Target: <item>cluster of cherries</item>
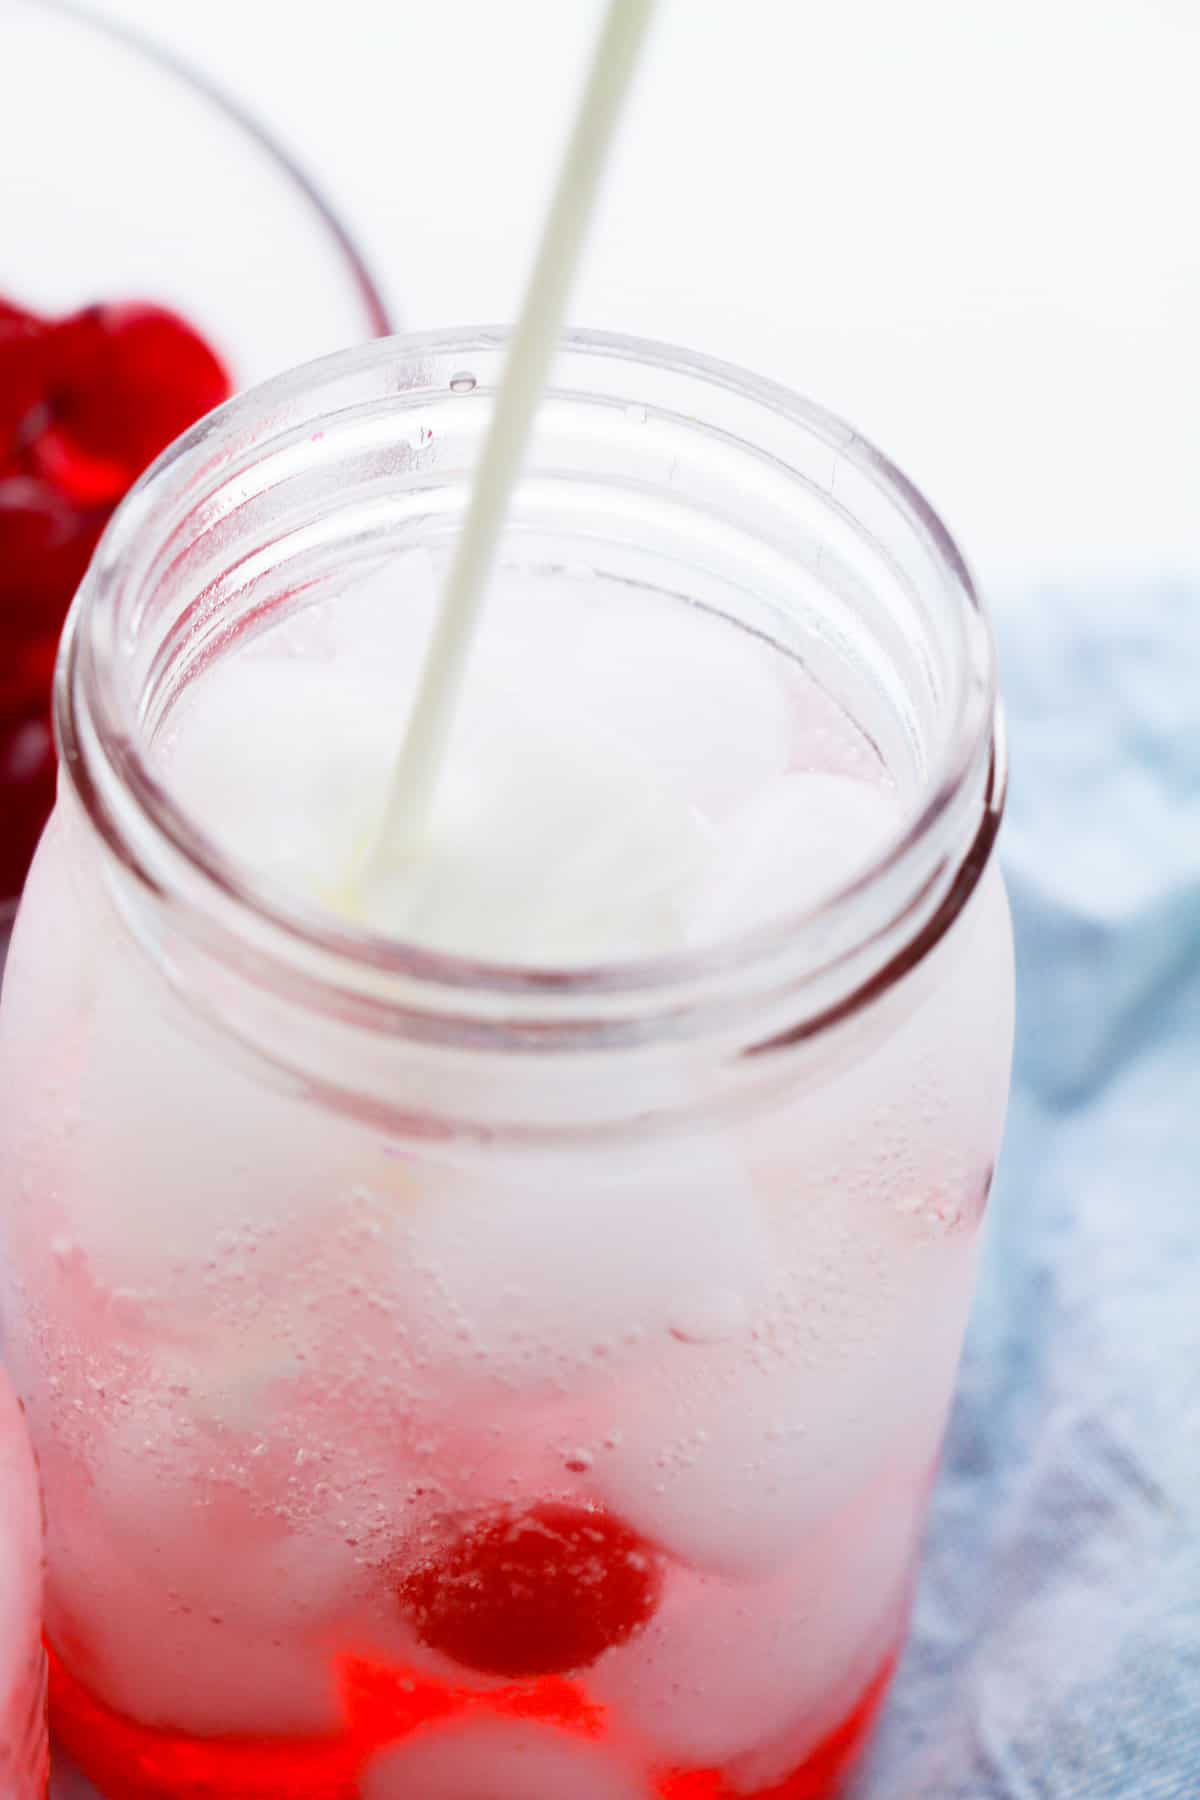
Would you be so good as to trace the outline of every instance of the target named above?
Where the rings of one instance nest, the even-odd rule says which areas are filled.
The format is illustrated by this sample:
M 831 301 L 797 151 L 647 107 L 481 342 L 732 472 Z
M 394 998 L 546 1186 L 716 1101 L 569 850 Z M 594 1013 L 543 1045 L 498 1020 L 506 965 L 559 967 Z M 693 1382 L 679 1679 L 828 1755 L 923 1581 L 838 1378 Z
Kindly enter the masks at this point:
M 105 523 L 128 488 L 171 439 L 231 393 L 229 377 L 217 356 L 189 326 L 162 307 L 140 303 L 92 305 L 60 319 L 46 319 L 0 298 L 0 902 L 17 894 L 54 796 L 54 754 L 49 718 L 49 694 L 56 647 L 64 617 Z

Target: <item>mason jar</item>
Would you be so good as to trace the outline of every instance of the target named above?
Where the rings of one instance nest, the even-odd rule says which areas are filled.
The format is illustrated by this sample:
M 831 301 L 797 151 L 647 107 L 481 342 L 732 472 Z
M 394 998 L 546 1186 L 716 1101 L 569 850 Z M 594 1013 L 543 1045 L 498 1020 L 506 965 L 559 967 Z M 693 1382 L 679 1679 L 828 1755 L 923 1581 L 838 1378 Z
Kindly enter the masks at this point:
M 235 399 L 169 449 L 119 508 L 75 603 L 57 669 L 60 792 L 17 918 L 0 1016 L 3 1302 L 9 1357 L 32 1427 L 48 1504 L 47 1637 L 56 1735 L 104 1795 L 474 1799 L 482 1776 L 502 1800 L 832 1795 L 878 1707 L 905 1631 L 921 1526 L 953 1385 L 1008 1090 L 1014 988 L 1007 906 L 993 855 L 1006 775 L 990 630 L 961 555 L 919 493 L 850 427 L 772 383 L 673 348 L 587 333 L 564 342 L 509 514 L 487 629 L 536 795 L 550 715 L 565 765 L 622 774 L 622 811 L 581 803 L 531 825 L 535 876 L 505 914 L 504 951 L 399 934 L 340 909 L 287 860 L 307 830 L 320 857 L 353 811 L 367 754 L 382 765 L 456 531 L 504 360 L 502 332 L 395 338 L 302 368 Z M 652 863 L 675 830 L 703 823 L 704 879 L 668 929 L 623 941 L 622 844 L 634 821 Z M 565 951 L 553 909 L 587 895 L 608 937 L 601 955 Z M 479 755 L 507 771 L 507 725 Z

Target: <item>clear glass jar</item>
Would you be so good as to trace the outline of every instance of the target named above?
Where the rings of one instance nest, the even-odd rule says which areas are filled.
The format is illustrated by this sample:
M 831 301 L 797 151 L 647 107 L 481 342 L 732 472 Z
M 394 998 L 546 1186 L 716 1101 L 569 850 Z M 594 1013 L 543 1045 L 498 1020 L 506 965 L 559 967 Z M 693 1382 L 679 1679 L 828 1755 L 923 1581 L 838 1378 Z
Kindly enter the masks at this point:
M 274 643 L 302 661 L 390 557 L 443 555 L 457 528 L 504 352 L 501 333 L 397 339 L 314 364 L 237 399 L 171 449 L 120 508 L 78 599 L 61 653 L 56 705 L 65 777 L 17 919 L 0 1020 L 5 1313 L 48 1495 L 52 1705 L 57 1731 L 100 1790 L 116 1795 L 134 1765 L 145 1796 L 473 1794 L 479 1767 L 513 1799 L 833 1793 L 881 1695 L 904 1630 L 919 1533 L 952 1387 L 1007 1090 L 1012 1026 L 1011 939 L 993 848 L 1005 783 L 990 632 L 956 547 L 905 480 L 847 427 L 774 385 L 671 349 L 585 333 L 563 348 L 505 536 L 504 568 L 543 620 L 601 618 L 627 638 L 622 717 L 637 732 L 636 678 L 681 635 L 680 690 L 703 630 L 713 691 L 689 711 L 655 678 L 665 748 L 695 783 L 739 769 L 738 806 L 754 797 L 737 708 L 709 702 L 748 645 L 827 709 L 798 732 L 810 760 L 845 727 L 895 810 L 865 864 L 814 897 L 787 886 L 699 945 L 578 968 L 488 963 L 395 941 L 336 918 L 239 857 L 186 805 L 158 748 L 205 676 Z

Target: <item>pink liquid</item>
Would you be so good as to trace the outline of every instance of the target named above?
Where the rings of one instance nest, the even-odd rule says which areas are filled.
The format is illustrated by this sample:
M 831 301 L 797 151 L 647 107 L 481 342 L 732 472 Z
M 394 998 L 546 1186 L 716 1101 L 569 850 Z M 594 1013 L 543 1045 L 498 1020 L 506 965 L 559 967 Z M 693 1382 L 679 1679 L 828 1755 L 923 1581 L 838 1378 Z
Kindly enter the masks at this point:
M 47 1770 L 44 1708 L 45 1668 L 40 1639 L 40 1617 L 42 1566 L 40 1505 L 34 1468 L 21 1411 L 6 1377 L 0 1369 L 0 1800 L 34 1800 L 46 1792 Z
M 422 1675 L 345 1660 L 340 1674 L 347 1723 L 343 1733 L 303 1738 L 199 1738 L 146 1728 L 104 1706 L 52 1656 L 51 1697 L 54 1734 L 107 1800 L 363 1800 L 363 1777 L 375 1757 L 414 1736 L 472 1716 L 532 1723 L 589 1743 L 603 1743 L 613 1725 L 604 1708 L 590 1704 L 580 1684 L 551 1677 L 485 1693 L 452 1688 Z M 896 1660 L 891 1648 L 851 1709 L 784 1780 L 758 1790 L 754 1800 L 833 1800 L 857 1758 L 882 1701 Z M 744 1790 L 734 1790 L 718 1769 L 645 1770 L 645 1794 L 659 1800 L 748 1800 Z

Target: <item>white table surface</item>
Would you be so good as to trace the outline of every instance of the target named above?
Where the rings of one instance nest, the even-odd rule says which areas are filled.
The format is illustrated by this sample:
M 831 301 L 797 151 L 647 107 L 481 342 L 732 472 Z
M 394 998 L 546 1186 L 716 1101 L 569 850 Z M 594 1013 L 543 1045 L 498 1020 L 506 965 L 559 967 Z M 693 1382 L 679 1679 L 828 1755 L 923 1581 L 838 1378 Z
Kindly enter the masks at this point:
M 1185 0 L 665 0 L 571 320 L 672 338 L 775 374 L 850 417 L 927 489 L 992 587 L 1043 575 L 1200 574 L 1200 227 L 1198 223 L 1200 4 Z M 307 9 L 281 0 L 96 0 L 97 8 L 155 33 L 253 105 L 301 155 L 351 222 L 411 327 L 511 317 L 600 0 L 356 0 Z

